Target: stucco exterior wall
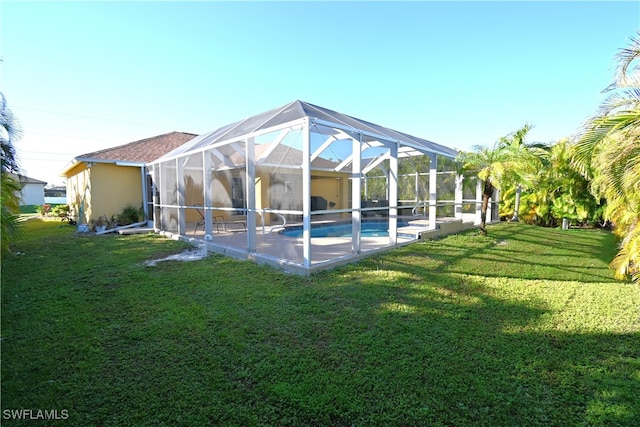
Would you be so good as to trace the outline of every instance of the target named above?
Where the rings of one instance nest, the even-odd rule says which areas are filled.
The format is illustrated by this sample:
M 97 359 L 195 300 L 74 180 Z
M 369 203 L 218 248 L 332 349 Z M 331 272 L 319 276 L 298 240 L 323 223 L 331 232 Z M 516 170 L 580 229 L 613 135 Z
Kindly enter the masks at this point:
M 84 213 L 83 218 L 77 218 L 84 224 L 103 215 L 109 217 L 120 214 L 127 205 L 131 205 L 139 209 L 143 204 L 142 189 L 142 180 L 140 168 L 128 166 L 117 166 L 113 164 L 101 163 L 94 164 L 90 169 L 85 163 L 81 163 L 66 174 L 67 188 L 67 201 L 72 208 L 75 216 L 79 216 L 84 200 Z
M 42 205 L 45 203 L 44 198 L 44 188 L 45 184 L 25 183 L 21 191 L 21 198 L 20 205 Z
M 79 163 L 76 167 L 72 168 L 66 175 L 67 196 L 67 201 L 72 211 L 72 216 L 76 218 L 81 223 L 86 223 L 86 207 L 85 208 L 83 218 L 79 218 L 80 210 L 83 200 L 83 195 L 86 194 L 85 199 L 85 205 L 90 207 L 90 203 L 87 203 L 86 200 L 90 200 L 90 196 L 89 179 L 90 171 L 84 163 Z
M 117 166 L 113 164 L 95 164 L 91 169 L 91 219 L 96 219 L 104 214 L 109 218 L 113 215 L 119 215 L 126 206 L 131 205 L 137 209 L 141 208 L 143 203 L 142 192 L 142 182 L 141 171 L 139 167 L 123 166 Z
M 336 203 L 331 209 L 348 209 L 350 200 L 348 186 L 351 183 L 345 173 L 312 171 L 311 174 L 311 195 L 324 198 L 329 203 Z M 330 209 L 328 205 L 326 209 Z

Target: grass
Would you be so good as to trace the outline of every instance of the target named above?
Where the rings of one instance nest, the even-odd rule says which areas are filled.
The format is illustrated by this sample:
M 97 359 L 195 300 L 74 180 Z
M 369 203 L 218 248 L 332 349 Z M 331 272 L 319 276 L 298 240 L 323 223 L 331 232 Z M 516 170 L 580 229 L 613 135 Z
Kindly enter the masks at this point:
M 75 236 L 72 227 L 30 219 L 23 239 L 13 248 L 22 254 L 2 259 L 2 411 L 22 408 L 67 410 L 70 417 L 59 424 L 108 426 L 131 425 L 270 425 L 365 426 L 373 425 L 600 426 L 640 426 L 640 292 L 637 285 L 615 281 L 607 265 L 616 252 L 614 236 L 602 231 L 544 229 L 515 223 L 490 227 L 487 239 L 471 232 L 435 241 L 420 242 L 307 278 L 284 274 L 272 268 L 212 255 L 200 262 L 163 262 L 148 268 L 143 262 L 183 250 L 185 244 L 150 235 L 124 236 Z M 3 419 L 5 425 L 27 425 L 22 421 Z

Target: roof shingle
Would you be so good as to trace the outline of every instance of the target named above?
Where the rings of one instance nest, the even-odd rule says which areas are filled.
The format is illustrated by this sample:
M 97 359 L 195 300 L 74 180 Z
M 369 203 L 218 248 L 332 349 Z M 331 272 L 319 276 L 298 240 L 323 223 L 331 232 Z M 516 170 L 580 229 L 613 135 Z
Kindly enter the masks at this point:
M 76 159 L 91 159 L 109 161 L 118 161 L 148 163 L 160 157 L 199 135 L 175 131 L 164 134 L 140 140 L 114 147 L 77 156 Z
M 47 184 L 47 182 L 26 176 L 18 174 L 10 173 L 11 178 L 23 184 Z

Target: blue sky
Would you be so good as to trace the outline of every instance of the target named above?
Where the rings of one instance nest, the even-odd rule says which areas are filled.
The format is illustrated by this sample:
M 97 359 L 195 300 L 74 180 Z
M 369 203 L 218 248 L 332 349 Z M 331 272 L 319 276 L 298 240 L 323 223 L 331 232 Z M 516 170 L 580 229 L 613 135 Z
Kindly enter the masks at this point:
M 62 183 L 59 172 L 77 155 L 176 130 L 199 134 L 299 99 L 459 149 L 470 149 L 474 144 L 492 145 L 496 140 L 530 122 L 534 126 L 528 141 L 549 142 L 574 135 L 586 119 L 595 113 L 604 96 L 601 92 L 612 80 L 616 64 L 614 56 L 640 28 L 640 1 L 566 2 L 458 2 L 59 2 L 0 2 L 0 88 L 25 131 L 16 148 L 26 175 L 52 183 Z

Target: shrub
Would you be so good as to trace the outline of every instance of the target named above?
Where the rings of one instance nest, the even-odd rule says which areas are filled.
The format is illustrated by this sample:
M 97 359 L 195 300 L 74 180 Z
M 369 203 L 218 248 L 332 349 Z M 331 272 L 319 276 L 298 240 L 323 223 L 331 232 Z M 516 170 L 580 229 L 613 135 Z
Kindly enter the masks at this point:
M 144 219 L 144 214 L 142 208 L 138 209 L 131 205 L 126 206 L 118 217 L 118 223 L 122 225 L 127 225 L 143 221 Z
M 36 212 L 41 215 L 44 216 L 45 216 L 49 214 L 51 210 L 51 206 L 48 204 L 44 204 L 44 205 L 36 207 Z
M 51 213 L 55 216 L 61 218 L 69 217 L 70 209 L 69 205 L 56 205 L 51 209 Z

